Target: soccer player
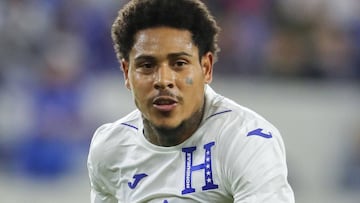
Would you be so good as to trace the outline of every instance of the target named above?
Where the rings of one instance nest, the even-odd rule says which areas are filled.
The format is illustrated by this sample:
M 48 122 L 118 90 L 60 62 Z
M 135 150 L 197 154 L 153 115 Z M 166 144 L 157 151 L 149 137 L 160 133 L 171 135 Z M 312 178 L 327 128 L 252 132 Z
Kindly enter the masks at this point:
M 102 126 L 97 129 L 91 143 L 88 159 L 88 166 L 91 185 L 91 203 L 184 203 L 191 202 L 214 203 L 294 203 L 293 192 L 287 180 L 287 168 L 284 145 L 278 130 L 260 115 L 216 93 L 209 85 L 212 79 L 213 67 L 218 52 L 217 39 L 219 28 L 205 5 L 199 0 L 132 0 L 121 9 L 112 27 L 112 35 L 116 52 L 122 68 L 126 86 L 132 93 L 137 109 L 119 120 Z

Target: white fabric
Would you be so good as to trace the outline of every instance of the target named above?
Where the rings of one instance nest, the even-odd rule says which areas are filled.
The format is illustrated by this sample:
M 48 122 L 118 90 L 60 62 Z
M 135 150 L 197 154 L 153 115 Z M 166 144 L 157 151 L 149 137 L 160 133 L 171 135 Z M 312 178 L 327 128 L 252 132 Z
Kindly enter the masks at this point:
M 217 94 L 207 85 L 206 92 L 206 103 L 204 117 L 199 129 L 186 141 L 176 146 L 170 147 L 163 147 L 154 145 L 147 141 L 143 135 L 143 126 L 140 112 L 136 110 L 125 117 L 113 123 L 103 125 L 96 131 L 91 144 L 88 160 L 88 166 L 91 185 L 91 203 L 138 203 L 142 202 L 157 203 L 199 202 L 224 203 L 295 203 L 293 192 L 287 180 L 287 170 L 284 145 L 279 132 L 273 125 L 254 112 L 237 104 L 231 100 Z M 134 179 L 134 175 L 140 176 Z

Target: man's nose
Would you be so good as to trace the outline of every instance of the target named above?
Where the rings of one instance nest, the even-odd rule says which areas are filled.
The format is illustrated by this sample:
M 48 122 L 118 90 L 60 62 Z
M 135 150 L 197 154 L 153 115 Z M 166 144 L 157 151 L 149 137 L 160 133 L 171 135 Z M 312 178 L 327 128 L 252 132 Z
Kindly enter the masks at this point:
M 159 89 L 172 88 L 174 87 L 175 78 L 175 74 L 171 67 L 170 66 L 166 64 L 163 64 L 159 66 L 155 74 L 154 87 L 155 89 Z

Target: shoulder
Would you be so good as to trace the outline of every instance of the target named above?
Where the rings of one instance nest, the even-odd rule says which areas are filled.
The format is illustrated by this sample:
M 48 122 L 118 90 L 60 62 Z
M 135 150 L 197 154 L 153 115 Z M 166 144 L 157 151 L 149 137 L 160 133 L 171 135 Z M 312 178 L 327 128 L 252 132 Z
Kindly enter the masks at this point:
M 261 129 L 274 131 L 275 134 L 279 134 L 277 128 L 270 122 L 262 116 L 253 110 L 241 105 L 229 98 L 220 95 L 216 93 L 211 89 L 207 89 L 207 99 L 205 121 L 212 124 L 217 123 L 221 124 L 221 129 L 228 129 L 230 128 L 233 133 L 240 134 L 246 134 L 251 131 L 261 128 Z
M 129 142 L 133 142 L 133 141 L 138 129 L 138 125 L 141 120 L 140 112 L 136 110 L 126 116 L 114 122 L 101 125 L 95 132 L 91 140 L 88 158 L 88 162 L 91 164 L 96 164 L 100 162 L 109 162 L 111 158 L 113 153 L 121 151 L 122 146 Z
M 285 151 L 283 141 L 279 130 L 268 120 L 256 112 L 246 107 L 241 105 L 230 99 L 216 93 L 211 89 L 207 91 L 207 105 L 206 116 L 204 122 L 204 129 L 208 129 L 207 132 L 210 130 L 212 134 L 216 134 L 216 141 L 220 148 L 228 149 L 222 152 L 225 156 L 229 153 L 240 152 L 249 154 L 254 153 L 265 146 L 271 146 L 276 148 L 283 154 Z
M 123 163 L 128 151 L 128 147 L 132 145 L 136 142 L 136 137 L 138 126 L 141 121 L 140 111 L 135 110 L 126 116 L 112 123 L 108 123 L 101 126 L 96 130 L 92 139 L 88 155 L 87 164 L 90 180 L 91 188 L 98 193 L 105 195 L 109 194 L 114 195 L 116 190 L 112 187 L 113 183 L 110 180 L 117 180 L 118 174 L 114 169 L 119 164 Z
M 215 94 L 212 98 L 208 108 L 211 115 L 207 117 L 206 125 L 206 129 L 211 129 L 212 133 L 216 134 L 217 151 L 215 152 L 222 172 L 222 178 L 225 182 L 226 186 L 235 193 L 241 192 L 243 188 L 248 187 L 253 188 L 265 184 L 263 180 L 270 180 L 276 176 L 285 181 L 280 183 L 286 184 L 286 180 L 287 172 L 285 147 L 280 132 L 272 123 L 256 112 L 235 102 L 228 98 Z

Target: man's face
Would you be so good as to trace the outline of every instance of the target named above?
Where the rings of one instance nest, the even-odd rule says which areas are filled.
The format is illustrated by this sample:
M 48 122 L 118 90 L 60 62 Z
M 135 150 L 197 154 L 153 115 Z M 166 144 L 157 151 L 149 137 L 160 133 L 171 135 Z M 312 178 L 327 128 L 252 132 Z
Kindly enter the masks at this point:
M 194 113 L 199 111 L 203 107 L 204 99 L 204 87 L 206 83 L 210 83 L 212 79 L 213 56 L 210 52 L 199 58 L 198 48 L 192 41 L 191 34 L 189 31 L 166 27 L 157 27 L 139 31 L 135 36 L 135 41 L 129 55 L 129 61 L 122 61 L 126 86 L 131 90 L 137 107 L 142 113 L 143 117 L 156 127 L 161 128 L 172 129 L 177 127 L 184 121 L 190 118 Z

